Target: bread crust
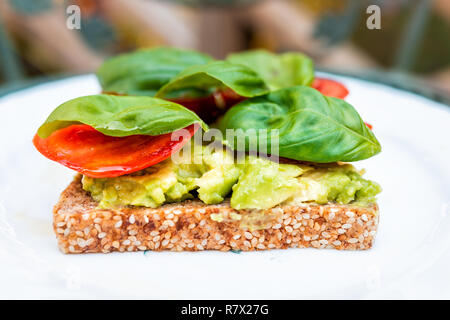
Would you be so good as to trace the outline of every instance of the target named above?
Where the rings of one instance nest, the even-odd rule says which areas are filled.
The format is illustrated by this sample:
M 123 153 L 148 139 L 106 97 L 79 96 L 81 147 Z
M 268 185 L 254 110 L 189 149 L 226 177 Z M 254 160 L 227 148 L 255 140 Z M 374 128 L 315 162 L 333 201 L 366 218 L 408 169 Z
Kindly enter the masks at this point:
M 154 250 L 191 251 L 214 250 L 226 251 L 233 250 L 251 251 L 256 250 L 298 248 L 332 248 L 342 250 L 359 250 L 371 248 L 376 234 L 379 219 L 378 208 L 376 203 L 366 206 L 329 204 L 325 205 L 309 204 L 298 206 L 288 206 L 284 205 L 265 210 L 236 210 L 230 207 L 229 200 L 217 205 L 207 205 L 198 200 L 185 201 L 181 203 L 167 204 L 158 208 L 128 207 L 113 209 L 98 209 L 97 204 L 83 188 L 79 174 L 61 195 L 59 201 L 54 208 L 54 228 L 60 250 L 64 253 L 99 253 Z

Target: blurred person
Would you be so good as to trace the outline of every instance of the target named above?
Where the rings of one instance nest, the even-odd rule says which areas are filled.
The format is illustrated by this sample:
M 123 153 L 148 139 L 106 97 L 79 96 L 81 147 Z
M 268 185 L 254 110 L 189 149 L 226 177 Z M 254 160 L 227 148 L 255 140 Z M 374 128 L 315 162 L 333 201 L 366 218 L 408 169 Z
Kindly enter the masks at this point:
M 397 0 L 393 1 L 383 0 L 377 0 L 382 9 L 382 28 L 378 33 L 361 26 L 356 27 L 351 39 L 353 43 L 372 56 L 383 69 L 390 72 L 393 77 L 399 77 L 408 81 L 408 79 L 425 80 L 422 84 L 450 94 L 449 86 L 448 69 L 450 65 L 450 34 L 449 1 L 445 0 Z
M 95 70 L 106 56 L 120 52 L 153 45 L 168 45 L 195 48 L 195 37 L 188 26 L 183 23 L 183 18 L 177 16 L 178 12 L 173 5 L 160 2 L 133 0 L 74 0 L 70 1 L 56 0 L 1 0 L 0 5 L 0 14 L 8 32 L 13 35 L 15 45 L 17 50 L 30 65 L 38 71 L 47 72 L 55 72 L 60 71 L 74 73 L 86 72 Z M 66 22 L 68 15 L 65 9 L 73 3 L 81 8 L 81 30 L 72 30 L 66 27 Z
M 307 5 L 304 1 L 286 1 L 268 0 L 251 8 L 249 12 L 249 16 L 254 24 L 263 32 L 267 32 L 277 39 L 276 42 L 277 50 L 283 49 L 296 50 L 302 51 L 309 55 L 322 66 L 329 67 L 334 67 L 339 66 L 346 69 L 354 69 L 374 67 L 377 65 L 368 55 L 357 48 L 351 43 L 345 39 L 336 43 L 331 43 L 325 39 L 316 36 L 319 17 Z M 348 1 L 340 2 L 342 7 L 346 6 Z M 332 5 L 332 9 L 336 8 L 336 2 Z
M 21 0 L 6 0 L 0 2 L 0 11 L 2 19 L 6 28 L 14 37 L 17 48 L 27 61 L 37 70 L 51 72 L 51 71 L 84 72 L 93 70 L 101 63 L 102 57 L 87 46 L 85 44 L 78 33 L 68 29 L 66 26 L 66 19 L 65 10 L 63 10 L 61 1 L 42 0 L 37 2 Z
M 230 52 L 247 49 L 253 45 L 248 43 L 248 30 L 252 33 L 266 32 L 268 36 L 277 39 L 277 44 L 269 49 L 280 50 L 285 49 L 302 50 L 316 58 L 332 64 L 340 64 L 345 56 L 353 61 L 353 66 L 371 66 L 371 62 L 349 45 L 336 46 L 331 53 L 325 49 L 326 43 L 313 38 L 315 19 L 301 6 L 294 7 L 291 1 L 276 1 L 266 0 L 245 2 L 241 6 L 237 0 L 236 5 L 204 6 L 200 4 L 213 1 L 195 1 L 201 5 L 191 6 L 176 5 L 175 1 L 167 2 L 147 0 L 42 0 L 38 2 L 31 0 L 6 0 L 1 2 L 0 11 L 8 31 L 14 36 L 17 48 L 26 61 L 39 71 L 46 72 L 64 71 L 69 72 L 83 72 L 95 70 L 105 56 L 119 52 L 157 45 L 169 45 L 200 50 L 221 59 Z M 69 30 L 66 26 L 67 15 L 64 9 L 71 4 L 76 4 L 81 8 L 82 20 L 81 30 Z M 187 2 L 177 1 L 182 4 Z
M 295 1 L 271 1 L 255 8 L 256 21 L 261 21 L 261 27 L 277 37 L 276 46 L 283 46 L 283 50 L 294 48 L 303 51 L 312 56 L 319 66 L 344 71 L 354 71 L 361 74 L 378 69 L 392 72 L 392 77 L 419 76 L 429 80 L 427 84 L 450 94 L 449 66 L 450 62 L 450 1 L 446 0 L 319 0 L 299 0 Z M 366 26 L 367 17 L 366 8 L 373 3 L 381 7 L 381 30 L 369 30 Z M 295 6 L 301 10 L 292 10 Z
M 161 45 L 167 45 L 199 50 L 221 59 L 231 52 L 254 48 L 264 48 L 275 51 L 298 50 L 310 55 L 320 67 L 359 72 L 381 68 L 402 70 L 426 75 L 441 87 L 441 82 L 448 83 L 448 44 L 440 45 L 442 38 L 450 34 L 445 32 L 449 19 L 449 0 L 433 0 L 432 19 L 423 19 L 420 32 L 409 47 L 402 44 L 402 39 L 407 38 L 411 22 L 410 15 L 414 18 L 418 4 L 428 0 L 239 0 L 231 1 L 209 0 L 180 0 L 176 1 L 138 0 L 2 0 L 0 4 L 0 15 L 15 41 L 13 42 L 28 66 L 40 72 L 87 72 L 95 70 L 105 57 L 139 48 Z M 364 10 L 373 3 L 382 7 L 382 30 L 368 30 L 365 25 L 368 16 Z M 66 26 L 67 14 L 65 10 L 71 3 L 81 7 L 81 30 L 69 30 Z M 443 35 L 430 35 L 430 21 L 434 23 L 436 14 L 446 20 L 437 28 Z M 400 61 L 403 66 L 396 65 Z

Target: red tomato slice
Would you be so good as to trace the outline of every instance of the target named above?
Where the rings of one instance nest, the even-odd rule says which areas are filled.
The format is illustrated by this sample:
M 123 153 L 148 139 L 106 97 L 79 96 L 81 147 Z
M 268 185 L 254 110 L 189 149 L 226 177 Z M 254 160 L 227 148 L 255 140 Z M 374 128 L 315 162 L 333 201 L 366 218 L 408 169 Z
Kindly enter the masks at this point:
M 67 127 L 53 132 L 49 137 L 44 139 L 35 134 L 33 142 L 38 151 L 48 158 L 64 165 L 85 175 L 96 178 L 115 177 L 141 170 L 165 160 L 187 143 L 198 129 L 199 125 L 191 125 L 185 128 L 185 132 L 180 130 L 175 132 L 181 137 L 176 141 L 172 141 L 171 137 L 172 133 L 155 136 L 141 135 L 136 135 L 124 137 L 115 137 L 107 136 L 87 125 L 81 124 Z
M 373 129 L 373 126 L 370 124 L 366 122 L 364 122 L 367 127 L 371 130 Z
M 334 97 L 342 99 L 344 99 L 349 93 L 348 89 L 342 84 L 336 81 L 328 79 L 319 78 L 315 78 L 312 84 L 312 87 L 319 91 L 323 94 L 327 96 Z

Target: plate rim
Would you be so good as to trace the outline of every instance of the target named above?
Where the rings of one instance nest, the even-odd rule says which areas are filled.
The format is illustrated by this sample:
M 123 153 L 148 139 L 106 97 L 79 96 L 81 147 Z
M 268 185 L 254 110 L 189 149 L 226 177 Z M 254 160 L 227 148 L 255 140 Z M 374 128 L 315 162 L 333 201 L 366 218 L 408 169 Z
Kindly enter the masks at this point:
M 336 76 L 340 76 L 365 81 L 371 83 L 380 84 L 392 88 L 417 95 L 432 101 L 443 104 L 445 107 L 450 108 L 450 94 L 446 94 L 435 89 L 427 87 L 425 88 L 413 77 L 409 77 L 406 83 L 404 77 L 396 76 L 388 76 L 391 74 L 377 71 L 372 71 L 366 74 L 334 70 L 323 68 L 317 68 L 317 73 L 324 73 Z M 95 76 L 95 73 L 89 72 L 91 73 L 69 74 L 71 75 L 66 74 L 50 76 L 44 76 L 30 79 L 18 84 L 7 85 L 0 88 L 0 100 L 5 97 L 11 94 L 30 89 L 37 86 L 68 79 L 91 75 Z
M 58 81 L 61 80 L 63 81 L 67 79 L 76 78 L 80 78 L 94 75 L 92 74 L 85 74 L 81 75 L 80 73 L 80 75 L 64 77 L 63 78 L 55 79 L 52 81 L 44 81 L 40 83 L 35 84 L 23 89 L 24 90 L 38 86 L 38 85 L 50 83 L 54 81 Z M 329 73 L 327 74 L 333 75 L 340 76 L 337 74 Z M 450 109 L 446 108 L 445 107 L 447 107 L 444 103 L 444 105 L 445 110 L 450 110 Z M 377 83 L 375 82 L 367 81 L 367 83 Z M 359 80 L 363 80 L 364 82 L 364 79 L 357 79 Z M 16 98 L 15 95 L 14 97 L 10 97 L 12 98 Z M 428 99 L 428 100 L 433 101 L 432 99 Z M 16 92 L 19 91 L 21 90 L 16 90 Z M 353 77 L 348 77 L 349 79 Z M 403 90 L 406 91 L 408 90 Z

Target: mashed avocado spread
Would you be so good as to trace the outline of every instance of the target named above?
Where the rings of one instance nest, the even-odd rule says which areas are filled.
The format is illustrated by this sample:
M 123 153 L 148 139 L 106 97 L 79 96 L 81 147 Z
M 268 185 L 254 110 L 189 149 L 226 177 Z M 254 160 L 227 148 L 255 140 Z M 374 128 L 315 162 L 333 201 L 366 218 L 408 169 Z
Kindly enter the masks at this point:
M 243 164 L 233 162 L 228 153 L 221 150 L 213 150 L 206 147 L 200 147 L 190 155 L 196 159 L 195 164 L 174 162 L 170 158 L 158 164 L 135 173 L 114 178 L 91 178 L 84 175 L 82 181 L 84 191 L 89 191 L 102 209 L 129 205 L 155 208 L 165 203 L 178 202 L 196 197 L 207 204 L 216 204 L 222 202 L 226 196 L 231 196 L 231 206 L 236 209 L 267 209 L 282 203 L 289 204 L 296 204 L 304 202 L 312 202 L 322 204 L 330 202 L 336 202 L 341 204 L 374 202 L 377 194 L 382 190 L 377 183 L 362 178 L 361 174 L 351 164 L 277 164 L 267 159 L 251 156 L 247 156 Z

